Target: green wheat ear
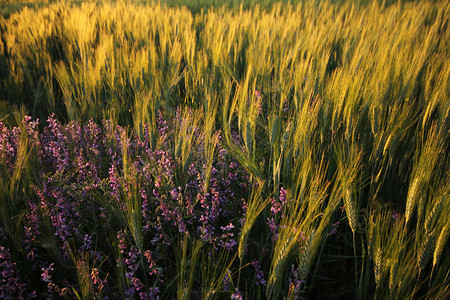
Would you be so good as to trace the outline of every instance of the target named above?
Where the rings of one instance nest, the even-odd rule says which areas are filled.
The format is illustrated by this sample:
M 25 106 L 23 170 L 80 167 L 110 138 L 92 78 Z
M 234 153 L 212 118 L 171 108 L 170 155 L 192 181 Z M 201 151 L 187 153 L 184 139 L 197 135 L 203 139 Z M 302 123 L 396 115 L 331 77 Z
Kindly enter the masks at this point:
M 383 250 L 379 247 L 376 252 L 374 269 L 375 277 L 375 281 L 378 288 L 380 286 L 383 274 L 384 264 Z
M 369 222 L 367 232 L 367 239 L 368 253 L 371 258 L 375 257 L 374 256 L 373 252 L 374 238 L 374 226 L 375 228 L 374 217 L 372 213 L 369 218 L 370 218 L 368 222 Z
M 361 164 L 362 156 L 361 152 L 356 145 L 352 145 L 348 146 L 344 144 L 337 146 L 336 151 L 337 162 L 338 164 L 339 179 L 343 193 L 343 199 L 345 210 L 349 222 L 349 226 L 354 234 L 358 227 L 358 209 L 355 197 L 355 190 L 359 184 L 358 173 L 361 169 Z
M 356 232 L 358 225 L 355 209 L 354 201 L 350 189 L 346 189 L 344 193 L 344 200 L 345 210 L 349 221 L 350 229 L 351 227 L 352 232 Z
M 280 120 L 278 114 L 273 120 L 271 128 L 270 141 L 270 145 L 274 146 L 278 136 L 280 125 Z
M 399 266 L 397 261 L 394 262 L 396 263 L 391 264 L 390 272 L 389 283 L 389 289 L 392 291 L 395 287 L 396 281 L 397 283 L 398 268 Z
M 434 205 L 431 211 L 428 215 L 425 222 L 425 228 L 427 233 L 431 232 L 433 229 L 439 217 L 439 215 L 441 212 L 443 204 L 442 203 L 443 200 L 442 199 L 446 196 L 443 196 L 439 198 L 439 199 Z
M 238 250 L 238 256 L 241 262 L 243 261 L 248 238 L 250 231 L 257 219 L 257 218 L 265 208 L 270 202 L 270 197 L 265 198 L 267 199 L 262 200 L 262 194 L 263 186 L 253 187 L 251 198 L 249 203 L 247 209 L 243 226 L 239 237 Z
M 379 131 L 379 112 L 380 110 L 378 106 L 374 106 L 372 109 L 370 117 L 371 117 L 372 132 L 375 137 Z
M 436 240 L 435 232 L 433 231 L 426 236 L 426 238 L 422 244 L 419 252 L 417 258 L 417 264 L 419 268 L 419 272 L 421 272 L 426 266 L 432 255 L 435 244 L 435 238 Z
M 310 235 L 306 243 L 302 249 L 300 256 L 299 271 L 300 278 L 305 281 L 307 277 L 308 276 L 311 265 L 311 248 L 315 233 L 315 230 L 313 230 Z
M 406 225 L 410 222 L 419 198 L 420 197 L 424 186 L 429 183 L 440 156 L 443 149 L 443 140 L 438 136 L 439 132 L 435 125 L 433 126 L 428 134 L 426 141 L 422 147 L 420 155 L 413 168 L 413 179 L 408 190 L 405 213 Z M 419 219 L 423 217 L 420 211 L 419 216 Z
M 413 181 L 408 191 L 407 199 L 406 204 L 405 216 L 406 220 L 407 225 L 412 216 L 414 209 L 417 204 L 418 195 L 421 188 L 420 189 L 421 183 L 421 179 L 418 175 Z
M 268 283 L 267 287 L 267 291 L 266 295 L 269 297 L 276 297 L 279 295 L 281 287 L 281 281 L 283 277 L 283 274 L 285 266 L 290 250 L 292 246 L 292 242 L 293 238 L 292 237 L 288 237 L 284 239 L 283 244 L 278 247 L 274 254 L 275 260 L 273 266 L 273 270 L 270 274 Z
M 438 239 L 437 240 L 435 248 L 433 254 L 433 269 L 439 264 L 443 251 L 444 248 L 447 242 L 449 235 L 449 227 L 448 222 L 441 231 L 441 232 Z

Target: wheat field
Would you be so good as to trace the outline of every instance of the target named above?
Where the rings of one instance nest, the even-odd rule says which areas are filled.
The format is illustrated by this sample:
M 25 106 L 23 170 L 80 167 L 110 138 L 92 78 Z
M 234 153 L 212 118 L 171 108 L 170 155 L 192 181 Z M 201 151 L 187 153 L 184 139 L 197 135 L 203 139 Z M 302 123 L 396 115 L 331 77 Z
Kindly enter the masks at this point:
M 25 6 L 0 18 L 0 273 L 0 298 L 13 299 L 326 299 L 443 299 L 450 296 L 450 256 L 448 243 L 450 220 L 450 4 L 446 1 L 232 1 L 138 1 L 48 2 Z

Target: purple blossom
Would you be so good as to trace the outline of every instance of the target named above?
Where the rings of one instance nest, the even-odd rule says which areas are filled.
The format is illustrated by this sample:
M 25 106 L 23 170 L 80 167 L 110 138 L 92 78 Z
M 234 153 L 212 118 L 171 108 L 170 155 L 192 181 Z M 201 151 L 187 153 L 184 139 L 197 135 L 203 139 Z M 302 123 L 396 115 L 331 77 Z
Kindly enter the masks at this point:
M 235 238 L 241 227 L 246 210 L 245 200 L 250 185 L 250 176 L 220 144 L 220 132 L 215 133 L 216 144 L 210 180 L 206 185 L 206 170 L 202 130 L 191 125 L 185 120 L 173 120 L 176 125 L 165 121 L 160 111 L 157 122 L 159 139 L 157 146 L 151 146 L 148 123 L 144 125 L 144 133 L 141 137 L 134 133 L 127 135 L 124 128 L 104 120 L 102 128 L 91 120 L 86 124 L 74 121 L 63 126 L 52 114 L 43 130 L 39 134 L 37 122 L 26 116 L 23 124 L 34 151 L 38 158 L 39 181 L 33 187 L 38 201 L 29 201 L 24 220 L 24 246 L 27 256 L 33 263 L 47 289 L 44 297 L 55 297 L 72 294 L 71 282 L 65 280 L 55 271 L 56 265 L 50 261 L 39 261 L 46 255 L 38 256 L 44 235 L 40 232 L 50 230 L 57 237 L 55 245 L 61 248 L 62 260 L 70 260 L 68 247 L 73 245 L 78 252 L 88 256 L 83 262 L 93 285 L 95 297 L 101 298 L 117 294 L 117 290 L 108 295 L 107 282 L 100 274 L 109 274 L 116 264 L 112 261 L 107 235 L 108 229 L 117 232 L 117 238 L 128 286 L 126 293 L 128 298 L 157 299 L 160 292 L 159 283 L 168 284 L 163 279 L 163 273 L 171 264 L 164 255 L 180 233 L 190 238 L 201 239 L 216 248 L 221 247 L 229 251 L 235 251 L 237 243 Z M 142 222 L 145 239 L 151 249 L 141 253 L 136 246 L 131 244 L 129 235 L 112 211 L 117 210 L 119 217 L 127 208 L 123 197 L 137 197 L 141 204 Z M 171 148 L 170 139 L 174 129 L 180 123 L 194 133 L 193 149 L 188 168 L 182 175 L 178 171 L 181 167 Z M 8 129 L 0 121 L 0 158 L 5 166 L 13 168 L 21 133 L 19 128 Z M 124 174 L 122 151 L 125 147 L 127 151 L 129 165 L 136 171 L 136 175 Z M 132 195 L 134 191 L 130 186 L 137 188 L 137 193 Z M 88 265 L 98 266 L 89 270 Z M 146 280 L 141 276 L 146 273 Z
M 26 295 L 26 284 L 20 282 L 17 270 L 16 263 L 12 261 L 11 255 L 7 248 L 0 245 L 0 272 L 1 276 L 0 283 L 0 298 L 5 299 L 14 299 L 18 298 L 22 299 L 27 298 L 35 298 L 35 292 L 30 294 Z
M 338 222 L 332 224 L 330 232 L 327 234 L 330 236 L 336 234 L 338 228 L 340 224 L 339 220 Z
M 12 172 L 15 162 L 18 145 L 18 137 L 20 133 L 20 129 L 14 128 L 10 131 L 4 126 L 2 122 L 0 122 L 0 157 L 5 163 L 8 168 L 8 172 Z
M 95 289 L 96 298 L 101 298 L 104 292 L 108 290 L 108 283 L 106 279 L 101 279 L 100 275 L 99 270 L 98 268 L 92 268 L 90 273 L 91 279 Z
M 54 263 L 52 263 L 47 267 L 42 267 L 41 270 L 41 279 L 47 286 L 47 293 L 49 298 L 53 298 L 57 296 L 57 295 L 62 296 L 66 296 L 71 293 L 72 289 L 70 285 L 66 282 L 63 282 L 63 283 L 65 287 L 63 288 L 62 288 L 53 281 L 53 277 L 51 273 L 52 272 L 54 271 Z
M 258 260 L 254 259 L 252 262 L 252 266 L 253 266 L 255 270 L 256 280 L 256 285 L 266 286 L 267 283 L 264 277 L 264 273 L 262 272 L 260 264 Z
M 89 234 L 85 234 L 83 239 L 83 243 L 81 247 L 80 246 L 81 251 L 87 251 L 91 250 L 92 244 L 92 238 Z
M 223 280 L 224 287 L 224 291 L 229 291 L 230 289 L 229 285 L 231 281 L 231 278 L 229 274 L 230 270 L 229 272 L 229 269 Z
M 289 278 L 289 293 L 291 297 L 295 297 L 299 296 L 302 292 L 302 288 L 306 282 L 303 280 L 299 279 L 299 268 L 295 268 L 294 265 L 291 265 L 291 270 Z
M 165 137 L 168 132 L 169 128 L 167 124 L 167 121 L 164 119 L 161 111 L 158 111 L 157 126 L 159 135 L 162 137 Z
M 237 242 L 233 239 L 228 239 L 226 240 L 220 240 L 218 244 L 218 246 L 222 247 L 229 251 L 232 251 L 233 249 L 237 244 Z
M 231 223 L 230 224 L 225 226 L 226 227 L 221 226 L 220 229 L 224 231 L 230 231 L 234 228 L 236 227 Z
M 135 291 L 135 287 L 133 286 L 129 287 L 125 292 L 125 299 L 130 300 L 134 299 Z
M 287 113 L 289 110 L 289 101 L 288 103 L 287 99 L 285 99 L 283 105 L 283 113 Z
M 236 292 L 232 294 L 231 297 L 232 300 L 243 300 L 243 297 L 238 288 L 236 288 L 235 291 Z
M 266 222 L 270 229 L 272 242 L 276 241 L 278 237 L 278 228 L 279 230 L 278 220 L 284 218 L 284 213 L 283 215 L 284 208 L 287 202 L 287 190 L 282 187 L 280 189 L 280 193 L 278 198 L 272 198 L 270 199 L 271 203 L 272 204 L 270 209 L 271 215 L 271 217 L 268 217 Z
M 271 239 L 273 243 L 278 239 L 278 231 L 279 225 L 277 224 L 276 223 L 274 218 L 272 217 L 267 219 L 267 224 L 269 227 L 270 231 L 272 235 Z
M 127 248 L 126 240 L 124 231 L 120 230 L 117 234 L 117 238 L 119 242 L 118 247 L 120 250 L 122 254 L 124 254 Z
M 50 273 L 50 272 L 54 271 L 54 267 L 53 269 L 54 263 L 51 263 L 47 268 L 43 267 L 42 269 L 41 278 L 43 282 L 50 283 L 52 282 L 52 277 Z
M 255 89 L 254 94 L 258 100 L 259 99 L 262 97 L 262 96 L 260 91 L 256 90 Z
M 34 259 L 36 250 L 33 244 L 36 241 L 38 236 L 40 236 L 39 221 L 39 215 L 38 206 L 33 202 L 29 200 L 28 204 L 31 210 L 26 214 L 26 225 L 24 226 L 25 238 L 23 242 L 25 250 L 28 252 L 27 259 L 32 260 Z
M 400 214 L 394 210 L 392 214 L 392 218 L 396 221 L 400 218 Z

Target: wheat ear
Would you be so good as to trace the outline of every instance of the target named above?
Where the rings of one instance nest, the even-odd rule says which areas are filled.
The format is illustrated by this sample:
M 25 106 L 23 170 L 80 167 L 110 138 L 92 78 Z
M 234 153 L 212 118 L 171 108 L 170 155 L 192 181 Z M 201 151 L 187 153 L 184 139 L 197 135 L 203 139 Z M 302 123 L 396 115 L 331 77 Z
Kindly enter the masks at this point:
M 435 241 L 435 233 L 434 231 L 430 233 L 429 233 L 424 241 L 418 254 L 417 261 L 417 262 L 419 269 L 419 273 L 425 268 L 428 262 L 431 257 L 432 252 Z
M 425 222 L 425 228 L 427 233 L 431 232 L 442 209 L 442 198 L 438 200 L 438 201 L 433 207 L 431 211 L 428 215 Z
M 378 246 L 377 253 L 375 259 L 375 264 L 374 269 L 376 286 L 378 287 L 380 284 L 382 279 L 383 269 L 383 256 L 382 249 L 379 247 Z
M 420 182 L 420 178 L 418 175 L 414 180 L 412 185 L 410 187 L 408 193 L 405 214 L 406 222 L 405 222 L 407 225 L 411 217 L 416 204 L 419 190 Z
M 315 232 L 316 231 L 313 231 L 310 236 L 302 251 L 301 256 L 299 267 L 299 271 L 300 279 L 305 280 L 307 277 L 310 269 L 311 263 L 311 245 L 314 238 Z
M 433 270 L 435 267 L 439 262 L 442 255 L 443 250 L 446 244 L 448 237 L 448 232 L 449 234 L 448 228 L 449 230 L 448 223 L 442 230 L 436 243 L 436 244 L 433 255 Z
M 354 202 L 352 197 L 350 189 L 346 188 L 344 195 L 344 201 L 345 209 L 349 223 L 352 232 L 355 232 L 357 228 L 357 218 L 356 218 Z

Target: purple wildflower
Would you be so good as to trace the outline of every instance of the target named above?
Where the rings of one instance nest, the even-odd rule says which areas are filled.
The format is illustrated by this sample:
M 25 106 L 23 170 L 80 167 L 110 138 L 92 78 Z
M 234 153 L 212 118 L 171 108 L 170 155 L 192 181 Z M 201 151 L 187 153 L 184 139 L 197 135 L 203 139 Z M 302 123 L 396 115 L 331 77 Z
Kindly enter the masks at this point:
M 287 99 L 285 99 L 283 105 L 283 113 L 287 113 L 289 110 L 289 101 L 288 103 Z
M 396 221 L 400 218 L 400 214 L 394 210 L 392 214 L 392 218 Z
M 289 296 L 292 297 L 297 298 L 302 292 L 302 288 L 306 282 L 303 280 L 299 279 L 299 275 L 300 273 L 299 268 L 295 268 L 294 265 L 291 265 L 291 270 L 289 278 Z
M 258 260 L 254 259 L 252 262 L 252 266 L 253 266 L 255 270 L 256 280 L 256 285 L 266 286 L 267 283 L 264 277 L 264 273 L 262 272 L 260 264 Z
M 338 222 L 332 224 L 332 227 L 329 233 L 327 234 L 330 236 L 336 234 L 338 228 L 340 224 L 339 220 Z
M 232 300 L 243 300 L 243 297 L 238 288 L 236 288 L 235 291 L 236 292 L 232 294 L 231 297 Z
M 18 298 L 23 299 L 25 296 L 26 284 L 20 283 L 17 270 L 16 263 L 12 261 L 11 253 L 4 247 L 0 245 L 0 272 L 1 276 L 0 283 L 0 298 L 5 299 L 11 299 Z M 33 294 L 28 295 L 32 296 Z

